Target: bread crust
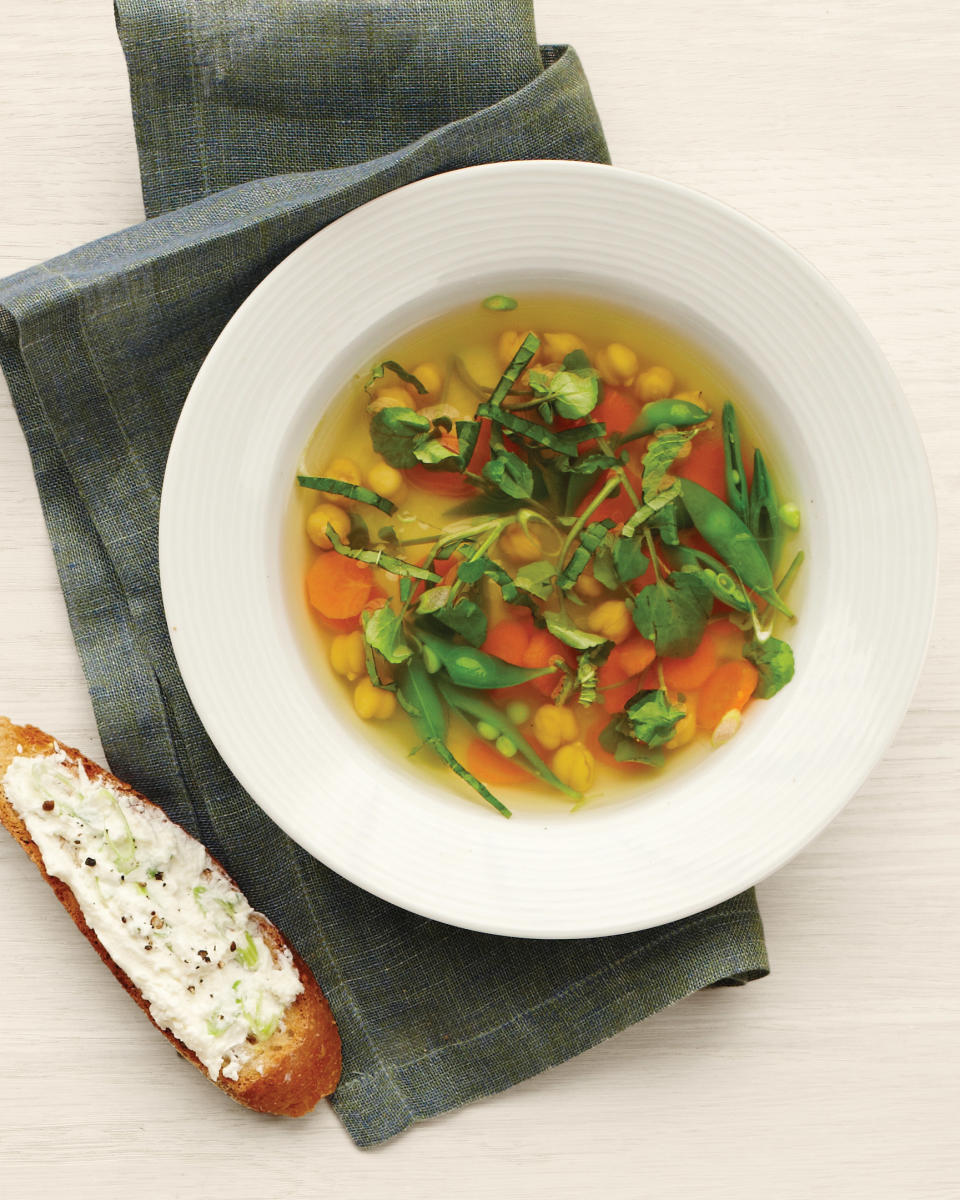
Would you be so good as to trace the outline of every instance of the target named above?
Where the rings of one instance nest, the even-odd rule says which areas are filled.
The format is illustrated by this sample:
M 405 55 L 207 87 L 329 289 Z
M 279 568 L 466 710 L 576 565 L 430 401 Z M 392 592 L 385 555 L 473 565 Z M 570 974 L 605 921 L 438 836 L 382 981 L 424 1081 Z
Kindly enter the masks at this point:
M 240 1103 L 261 1112 L 294 1117 L 310 1112 L 320 1099 L 334 1092 L 341 1074 L 341 1042 L 333 1014 L 309 967 L 273 924 L 262 913 L 253 914 L 266 944 L 275 952 L 288 948 L 305 989 L 284 1012 L 284 1027 L 259 1044 L 251 1057 L 243 1066 L 236 1081 L 220 1077 L 212 1082 Z M 29 856 L 60 901 L 110 971 L 144 1013 L 185 1059 L 211 1078 L 195 1053 L 152 1019 L 147 1002 L 136 985 L 111 958 L 87 922 L 69 886 L 46 872 L 41 852 L 0 784 L 0 821 Z M 33 726 L 18 726 L 0 716 L 0 780 L 14 757 L 46 755 L 61 748 L 71 763 L 83 765 L 89 777 L 98 779 L 152 807 L 168 821 L 166 814 L 140 794 L 79 752 Z M 213 859 L 214 865 L 238 892 L 238 887 L 219 862 Z

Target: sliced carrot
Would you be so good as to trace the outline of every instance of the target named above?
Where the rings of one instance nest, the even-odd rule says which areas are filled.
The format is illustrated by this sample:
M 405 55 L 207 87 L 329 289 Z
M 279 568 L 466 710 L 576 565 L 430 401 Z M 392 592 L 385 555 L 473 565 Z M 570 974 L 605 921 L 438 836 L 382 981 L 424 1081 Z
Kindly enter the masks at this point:
M 611 713 L 621 711 L 627 702 L 641 688 L 639 676 L 650 666 L 655 657 L 654 644 L 636 633 L 612 650 L 605 663 L 599 668 L 598 679 L 601 689 L 601 701 L 606 711 Z
M 464 753 L 463 764 L 471 773 L 483 782 L 494 785 L 507 785 L 528 782 L 531 776 L 518 762 L 503 755 L 489 742 L 477 736 L 470 741 Z
M 576 664 L 576 659 L 572 650 L 548 632 L 534 627 L 533 632 L 524 651 L 521 665 L 531 668 L 540 668 L 549 666 L 559 658 L 572 670 Z M 558 683 L 559 670 L 551 674 L 531 680 L 534 687 L 545 696 L 550 697 Z
M 695 482 L 725 500 L 726 494 L 724 452 L 721 434 L 718 429 L 702 432 L 692 440 L 690 456 L 675 463 L 671 472 L 680 477 Z
M 360 613 L 352 617 L 341 619 L 333 619 L 325 617 L 314 609 L 314 614 L 319 622 L 325 627 L 340 632 L 351 632 L 362 628 L 362 614 L 366 611 L 372 612 L 385 606 L 388 602 L 386 593 L 374 584 L 370 597 Z
M 660 688 L 658 665 L 655 661 L 640 675 L 637 690 L 655 690 Z
M 514 665 L 523 666 L 523 655 L 535 629 L 532 619 L 515 618 L 506 618 L 490 627 L 482 647 L 484 651 Z
M 693 691 L 701 687 L 715 669 L 717 660 L 715 644 L 713 639 L 705 634 L 693 654 L 684 658 L 665 657 L 662 663 L 665 686 L 675 691 L 682 692 Z
M 588 417 L 588 421 L 602 421 L 606 426 L 608 434 L 626 432 L 638 414 L 637 404 L 628 394 L 610 385 L 603 385 L 600 400 Z
M 435 494 L 452 497 L 467 497 L 476 494 L 476 488 L 459 471 L 431 470 L 420 464 L 407 469 L 403 473 L 410 485 Z
M 373 585 L 371 568 L 367 564 L 332 551 L 319 553 L 306 574 L 307 593 L 310 604 L 322 617 L 338 620 L 357 617 L 369 598 Z
M 714 730 L 726 713 L 734 709 L 742 710 L 756 689 L 759 677 L 757 669 L 749 662 L 743 659 L 737 659 L 723 664 L 710 675 L 701 689 L 697 712 L 697 721 L 700 728 L 710 731 Z

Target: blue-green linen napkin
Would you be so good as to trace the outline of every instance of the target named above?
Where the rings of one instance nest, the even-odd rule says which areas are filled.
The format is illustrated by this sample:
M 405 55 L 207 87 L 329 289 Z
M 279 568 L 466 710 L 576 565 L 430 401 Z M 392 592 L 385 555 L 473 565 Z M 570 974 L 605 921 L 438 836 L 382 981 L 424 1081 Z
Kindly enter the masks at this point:
M 0 356 L 26 436 L 71 621 L 110 765 L 209 845 L 257 905 L 283 928 L 313 967 L 336 1013 L 344 1040 L 345 1070 L 333 1107 L 358 1145 L 376 1144 L 420 1120 L 502 1089 L 564 1060 L 699 988 L 754 979 L 767 972 L 761 923 L 752 892 L 674 925 L 633 935 L 569 942 L 516 940 L 470 933 L 403 912 L 343 881 L 290 842 L 247 797 L 210 744 L 183 688 L 165 628 L 157 572 L 157 512 L 167 450 L 185 394 L 217 334 L 254 286 L 306 237 L 355 206 L 388 190 L 444 170 L 495 160 L 562 157 L 607 162 L 606 145 L 579 61 L 569 47 L 537 47 L 529 0 L 117 0 L 118 27 L 128 60 L 147 221 L 12 277 L 0 285 Z

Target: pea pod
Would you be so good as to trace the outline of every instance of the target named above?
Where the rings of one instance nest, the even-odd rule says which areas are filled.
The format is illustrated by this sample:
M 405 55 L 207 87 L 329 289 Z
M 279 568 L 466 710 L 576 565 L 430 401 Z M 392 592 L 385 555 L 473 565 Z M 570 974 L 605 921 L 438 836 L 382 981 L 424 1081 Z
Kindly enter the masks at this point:
M 683 546 L 674 547 L 666 545 L 663 548 L 663 555 L 671 568 L 693 570 L 718 600 L 739 611 L 749 612 L 752 606 L 749 598 L 724 565 L 712 556 L 698 550 Z
M 748 500 L 747 489 L 738 424 L 734 407 L 729 401 L 724 404 L 722 412 L 722 436 L 724 452 L 725 478 L 727 497 L 730 508 L 745 523 L 748 518 Z
M 747 588 L 754 591 L 780 612 L 789 617 L 794 616 L 775 591 L 772 569 L 756 539 L 738 515 L 726 504 L 711 492 L 691 480 L 681 480 L 681 498 L 697 530 Z
M 418 734 L 424 744 L 429 745 L 447 766 L 472 787 L 493 807 L 504 816 L 508 818 L 512 815 L 509 809 L 500 801 L 456 759 L 446 744 L 447 713 L 439 692 L 421 659 L 415 656 L 406 663 L 400 677 L 398 689 L 398 700 L 411 719 Z
M 688 428 L 706 421 L 712 415 L 709 411 L 689 401 L 678 399 L 665 399 L 646 403 L 636 418 L 623 436 L 618 439 L 619 445 L 650 435 L 662 426 L 671 426 L 675 428 Z
M 493 728 L 499 736 L 507 738 L 535 774 L 549 784 L 572 798 L 581 799 L 581 794 L 565 784 L 556 776 L 536 753 L 507 715 L 494 706 L 468 692 L 453 686 L 441 680 L 438 685 L 441 693 L 451 707 L 460 712 L 475 726 L 479 723 L 485 723 Z
M 459 686 L 483 690 L 514 686 L 554 672 L 554 666 L 535 669 L 520 667 L 470 646 L 453 644 L 431 634 L 419 633 L 419 639 L 427 650 L 435 656 L 451 681 Z
M 756 450 L 754 456 L 754 474 L 749 497 L 747 522 L 771 566 L 775 567 L 780 557 L 783 539 L 783 526 L 779 511 L 779 502 L 775 488 L 760 450 Z

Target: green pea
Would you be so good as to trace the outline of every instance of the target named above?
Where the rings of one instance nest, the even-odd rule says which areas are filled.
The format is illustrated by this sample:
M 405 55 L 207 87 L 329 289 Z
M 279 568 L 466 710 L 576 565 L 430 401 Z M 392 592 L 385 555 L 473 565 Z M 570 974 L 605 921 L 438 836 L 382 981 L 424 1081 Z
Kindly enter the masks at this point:
M 514 742 L 504 735 L 502 735 L 496 738 L 495 747 L 500 754 L 508 758 L 514 757 L 518 752 L 518 748 L 515 742 Z
M 518 303 L 514 298 L 500 294 L 496 294 L 485 298 L 482 302 L 482 306 L 487 309 L 493 311 L 512 311 L 518 307 Z
M 506 713 L 510 720 L 517 725 L 522 724 L 528 720 L 531 714 L 531 710 L 529 705 L 522 701 L 512 701 L 506 707 Z
M 683 480 L 681 484 L 681 498 L 697 530 L 747 588 L 754 591 L 784 615 L 794 616 L 775 591 L 771 566 L 753 534 L 732 509 L 712 493 L 693 481 Z
M 497 729 L 492 725 L 484 721 L 479 721 L 476 726 L 476 731 L 482 738 L 488 741 L 496 741 L 499 735 Z
M 779 512 L 780 519 L 785 526 L 794 532 L 799 529 L 801 522 L 801 513 L 799 507 L 795 504 L 791 502 L 786 502 L 780 505 Z

